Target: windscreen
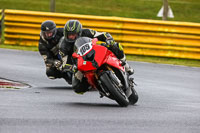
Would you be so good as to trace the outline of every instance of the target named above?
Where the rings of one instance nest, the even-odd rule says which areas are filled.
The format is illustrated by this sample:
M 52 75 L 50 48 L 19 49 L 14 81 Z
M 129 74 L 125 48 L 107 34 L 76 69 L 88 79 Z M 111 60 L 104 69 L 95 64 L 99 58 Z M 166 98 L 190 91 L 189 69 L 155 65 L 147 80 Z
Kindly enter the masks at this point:
M 90 38 L 86 37 L 81 37 L 77 39 L 75 43 L 75 49 L 74 47 L 75 52 L 81 56 L 83 56 L 87 53 L 92 49 L 92 40 Z

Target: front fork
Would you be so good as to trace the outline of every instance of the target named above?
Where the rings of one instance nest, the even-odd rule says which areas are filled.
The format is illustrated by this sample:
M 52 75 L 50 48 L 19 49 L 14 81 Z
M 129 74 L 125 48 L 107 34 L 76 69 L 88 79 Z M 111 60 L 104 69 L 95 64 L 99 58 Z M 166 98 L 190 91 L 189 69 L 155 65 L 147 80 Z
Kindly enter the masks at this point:
M 100 98 L 101 98 L 105 97 L 103 96 L 110 97 L 110 94 L 106 88 L 104 87 L 103 86 L 101 82 L 101 80 L 99 80 L 99 78 L 100 74 L 96 73 L 95 72 L 95 77 L 98 83 L 97 89 L 98 89 L 100 94 Z
M 100 80 L 99 79 L 100 74 L 99 76 L 96 72 L 95 75 L 95 76 L 101 89 L 99 89 L 100 94 L 100 98 L 102 98 L 104 96 L 110 97 L 112 100 L 112 96 L 111 98 L 109 91 L 104 87 L 103 86 Z M 106 69 L 113 73 L 112 76 L 113 74 L 112 78 L 113 82 L 115 82 L 118 87 L 122 89 L 120 90 L 124 92 L 126 93 L 127 92 L 123 89 L 125 89 L 124 86 L 116 75 L 112 68 L 110 66 L 106 66 Z
M 121 89 L 122 87 L 125 89 L 123 89 L 127 97 L 129 97 L 133 92 L 134 94 L 133 89 L 134 91 L 134 85 L 136 85 L 134 81 L 134 78 L 130 78 L 128 73 L 119 71 L 122 73 L 122 74 L 124 78 L 124 85 L 122 85 L 120 80 L 119 79 L 116 75 L 117 74 L 114 74 L 115 78 L 114 78 L 116 82 L 120 83 L 120 85 L 118 84 Z M 108 70 L 113 71 L 111 72 L 115 73 L 111 67 L 107 66 Z

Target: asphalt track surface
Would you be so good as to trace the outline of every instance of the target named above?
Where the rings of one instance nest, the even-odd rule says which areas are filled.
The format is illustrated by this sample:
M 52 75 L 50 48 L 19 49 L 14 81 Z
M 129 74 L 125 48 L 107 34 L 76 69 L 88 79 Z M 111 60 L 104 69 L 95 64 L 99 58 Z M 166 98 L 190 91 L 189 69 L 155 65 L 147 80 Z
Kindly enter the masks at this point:
M 129 62 L 135 70 L 134 78 L 137 85 L 136 89 L 139 95 L 139 100 L 136 105 L 125 108 L 119 107 L 116 102 L 106 98 L 99 98 L 99 94 L 95 91 L 86 93 L 82 95 L 75 94 L 70 86 L 62 79 L 52 80 L 48 79 L 45 74 L 45 69 L 42 57 L 40 56 L 38 52 L 32 52 L 0 49 L 0 77 L 26 83 L 32 86 L 31 88 L 23 88 L 19 89 L 7 88 L 0 88 L 0 133 L 200 133 L 200 68 L 157 64 L 137 62 Z

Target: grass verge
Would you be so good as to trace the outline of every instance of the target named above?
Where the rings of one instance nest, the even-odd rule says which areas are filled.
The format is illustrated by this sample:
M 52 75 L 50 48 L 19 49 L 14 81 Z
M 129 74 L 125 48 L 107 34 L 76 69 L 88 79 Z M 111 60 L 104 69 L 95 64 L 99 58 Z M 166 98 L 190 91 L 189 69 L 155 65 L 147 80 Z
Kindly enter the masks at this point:
M 83 14 L 87 15 L 108 16 L 116 16 L 123 17 L 134 18 L 153 19 L 160 20 L 163 18 L 158 18 L 157 15 L 163 4 L 163 0 L 105 0 L 107 1 L 101 0 L 72 0 L 68 1 L 64 0 L 57 0 L 56 3 L 56 12 L 64 13 Z M 198 0 L 168 0 L 170 6 L 172 10 L 175 17 L 168 20 L 173 21 L 177 21 L 200 22 L 200 1 Z M 0 0 L 0 8 L 3 9 L 14 9 L 23 10 L 42 11 L 49 12 L 50 10 L 50 0 Z
M 2 44 L 1 43 L 0 48 L 11 49 L 21 50 L 30 51 L 38 51 L 38 47 L 30 46 L 26 46 L 12 45 L 6 45 Z
M 192 67 L 200 67 L 200 60 L 184 59 L 173 58 L 157 57 L 146 56 L 132 55 L 127 55 L 127 60 L 143 62 L 148 62 L 152 63 L 165 64 L 180 65 Z M 27 46 L 11 45 L 2 45 L 1 43 L 0 48 L 13 49 L 29 51 L 38 51 L 38 47 Z

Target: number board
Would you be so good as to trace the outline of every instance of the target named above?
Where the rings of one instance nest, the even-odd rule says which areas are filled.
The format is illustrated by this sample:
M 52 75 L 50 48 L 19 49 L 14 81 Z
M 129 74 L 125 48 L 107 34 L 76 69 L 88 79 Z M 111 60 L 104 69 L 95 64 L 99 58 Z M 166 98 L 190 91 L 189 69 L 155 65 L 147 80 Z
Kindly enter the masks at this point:
M 92 42 L 88 42 L 90 43 L 86 43 L 81 46 L 78 51 L 78 54 L 82 56 L 89 52 L 92 48 Z

